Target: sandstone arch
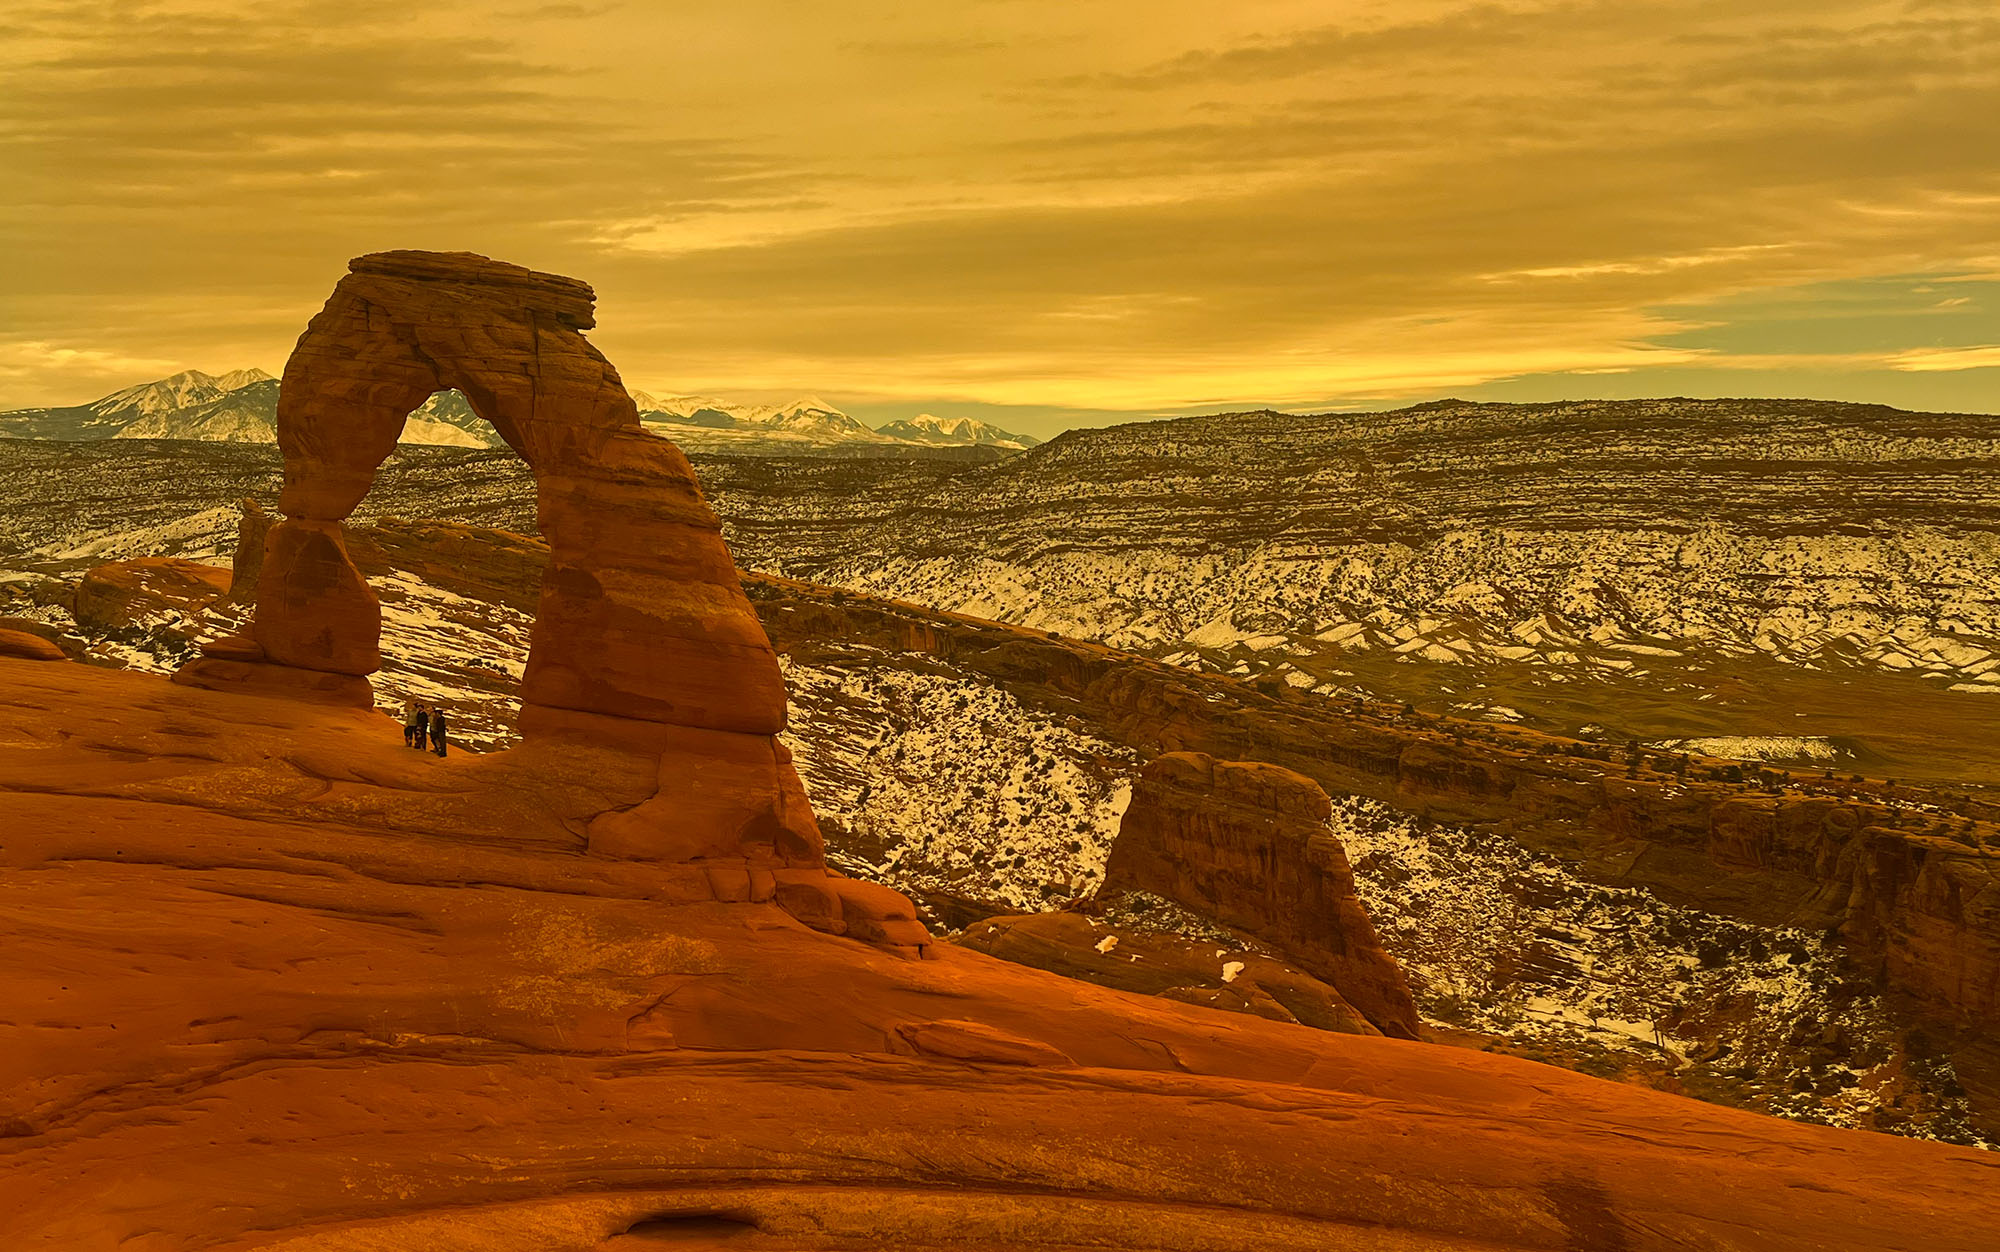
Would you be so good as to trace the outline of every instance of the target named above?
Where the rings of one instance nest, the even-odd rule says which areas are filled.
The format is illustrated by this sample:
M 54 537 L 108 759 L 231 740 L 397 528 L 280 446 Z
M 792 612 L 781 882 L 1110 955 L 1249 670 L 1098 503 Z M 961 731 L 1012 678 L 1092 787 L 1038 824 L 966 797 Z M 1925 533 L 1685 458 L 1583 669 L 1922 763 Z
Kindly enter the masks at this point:
M 280 522 L 268 530 L 249 638 L 215 641 L 176 678 L 199 686 L 241 686 L 305 697 L 372 704 L 366 677 L 380 667 L 380 605 L 347 552 L 342 523 L 365 496 L 412 410 L 437 390 L 456 387 L 534 471 L 540 528 L 551 549 L 522 687 L 524 742 L 562 740 L 657 759 L 658 791 L 640 803 L 608 804 L 586 822 L 591 854 L 700 864 L 716 899 L 777 900 L 809 924 L 889 945 L 920 948 L 927 938 L 905 899 L 883 888 L 827 876 L 819 831 L 787 752 L 774 736 L 786 725 L 786 694 L 775 654 L 738 581 L 733 561 L 686 458 L 673 443 L 645 431 L 615 369 L 580 333 L 593 326 L 594 293 L 585 283 L 468 254 L 397 251 L 357 257 L 299 340 L 284 370 L 277 420 L 284 467 Z
M 522 691 L 526 706 L 619 716 L 672 725 L 769 735 L 785 725 L 785 693 L 774 654 L 737 582 L 734 566 L 686 459 L 672 443 L 644 431 L 616 370 L 580 333 L 593 325 L 594 294 L 585 283 L 465 254 L 390 252 L 359 257 L 301 337 L 283 372 L 277 431 L 284 460 L 283 521 L 269 533 L 252 635 L 268 662 L 360 678 L 379 668 L 379 613 L 372 595 L 346 555 L 340 529 L 395 446 L 408 413 L 437 390 L 456 387 L 530 467 L 537 480 L 538 522 L 552 549 Z

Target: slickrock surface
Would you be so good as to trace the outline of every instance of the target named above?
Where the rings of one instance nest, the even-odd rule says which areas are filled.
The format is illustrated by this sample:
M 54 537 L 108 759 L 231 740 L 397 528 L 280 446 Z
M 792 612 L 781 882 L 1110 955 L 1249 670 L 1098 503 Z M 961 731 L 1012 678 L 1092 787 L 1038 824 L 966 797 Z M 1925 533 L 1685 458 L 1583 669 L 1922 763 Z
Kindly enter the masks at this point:
M 1100 989 L 948 947 L 919 961 L 810 929 L 769 903 L 716 903 L 699 867 L 591 856 L 585 814 L 655 785 L 633 757 L 575 741 L 443 760 L 407 749 L 381 714 L 180 685 L 91 667 L 0 660 L 0 987 L 0 1201 L 12 1247 L 65 1249 L 552 1250 L 655 1247 L 1002 1249 L 1086 1246 L 1209 1249 L 1986 1249 L 2000 1212 L 2000 1159 L 1973 1151 L 1761 1118 L 1494 1056 L 1295 1027 Z
M 1352 871 L 1339 840 L 1328 830 L 1331 802 L 1316 782 L 1291 770 L 1258 762 L 1220 761 L 1200 753 L 1172 753 L 1148 763 L 1139 776 L 1107 863 L 1100 898 L 1136 890 L 1181 903 L 1208 917 L 1255 934 L 1328 983 L 1380 1031 L 1403 1038 L 1417 1037 L 1418 1014 L 1402 971 L 1381 946 L 1372 922 L 1356 895 Z
M 1243 951 L 1236 941 L 1183 937 L 1167 930 L 1099 921 L 1096 917 L 1067 911 L 991 918 L 972 924 L 954 941 L 966 948 L 1103 986 L 1342 1033 L 1377 1035 L 1383 1033 L 1342 997 L 1339 989 L 1267 955 Z

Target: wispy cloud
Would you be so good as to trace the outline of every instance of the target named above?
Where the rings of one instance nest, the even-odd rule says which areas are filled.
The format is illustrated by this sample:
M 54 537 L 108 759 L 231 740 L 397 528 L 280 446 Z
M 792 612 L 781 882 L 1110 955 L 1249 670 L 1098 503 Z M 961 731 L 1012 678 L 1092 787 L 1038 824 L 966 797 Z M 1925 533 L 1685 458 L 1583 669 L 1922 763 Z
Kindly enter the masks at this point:
M 2000 345 L 1986 345 L 1962 348 L 1918 349 L 1896 354 L 1887 359 L 1891 368 L 1908 372 L 1949 372 L 1985 368 L 2000 368 Z
M 1971 274 L 1999 274 L 2000 18 L 1989 5 L 1855 0 L 1326 0 L 1225 6 L 1194 0 L 909 5 L 893 0 L 680 6 L 522 1 L 503 17 L 467 0 L 420 6 L 386 0 L 21 0 L 0 13 L 1 333 L 139 362 L 278 362 L 349 256 L 382 247 L 464 248 L 585 277 L 601 291 L 600 343 L 629 377 L 728 391 L 808 387 L 864 395 L 1100 410 L 1426 393 L 1539 374 L 1599 381 L 1799 359 L 1889 374 L 1919 396 L 1953 358 L 1999 340 Z M 106 360 L 20 356 L 0 404 L 77 398 Z M 1848 312 L 1842 284 L 1923 274 L 1939 289 Z M 1787 291 L 1841 312 L 1809 317 L 1770 294 Z

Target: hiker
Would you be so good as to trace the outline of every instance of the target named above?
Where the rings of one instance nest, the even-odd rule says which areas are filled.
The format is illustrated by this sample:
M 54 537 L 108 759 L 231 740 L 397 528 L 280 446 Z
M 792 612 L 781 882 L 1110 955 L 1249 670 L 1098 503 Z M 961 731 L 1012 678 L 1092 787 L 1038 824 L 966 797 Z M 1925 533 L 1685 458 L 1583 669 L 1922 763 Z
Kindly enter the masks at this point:
M 438 757 L 446 756 L 447 728 L 444 711 L 440 708 L 431 713 L 429 721 L 429 736 L 433 751 Z
M 406 746 L 422 748 L 424 743 L 427 731 L 427 715 L 425 709 L 417 702 L 411 701 L 408 706 L 404 725 Z

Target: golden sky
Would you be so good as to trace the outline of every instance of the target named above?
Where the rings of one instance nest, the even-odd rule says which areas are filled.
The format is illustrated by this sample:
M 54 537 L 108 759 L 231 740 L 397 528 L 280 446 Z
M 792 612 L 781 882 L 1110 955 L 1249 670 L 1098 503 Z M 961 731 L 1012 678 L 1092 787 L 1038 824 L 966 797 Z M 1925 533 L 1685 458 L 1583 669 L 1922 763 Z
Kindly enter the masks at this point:
M 980 414 L 1037 433 L 1164 411 L 1394 404 L 1446 395 L 1791 394 L 1994 411 L 2000 404 L 2000 11 L 1995 0 L 942 0 L 463 4 L 447 0 L 7 2 L 0 26 L 0 408 L 77 401 L 182 367 L 276 369 L 353 254 L 394 247 L 470 250 L 587 279 L 600 293 L 598 343 L 635 388 L 768 400 L 810 391 L 875 420 L 922 411 Z

